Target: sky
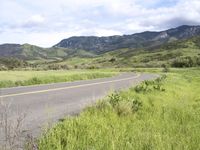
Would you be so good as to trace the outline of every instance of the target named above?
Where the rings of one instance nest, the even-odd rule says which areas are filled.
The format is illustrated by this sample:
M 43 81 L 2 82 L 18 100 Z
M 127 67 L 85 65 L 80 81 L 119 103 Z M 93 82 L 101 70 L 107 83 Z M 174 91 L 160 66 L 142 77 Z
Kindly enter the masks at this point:
M 27 43 L 44 47 L 50 47 L 56 44 L 63 39 L 73 36 L 103 36 L 118 35 L 131 34 L 144 31 L 159 31 L 183 25 L 200 25 L 200 0 L 0 0 L 0 44 L 5 43 L 15 43 L 22 44 Z

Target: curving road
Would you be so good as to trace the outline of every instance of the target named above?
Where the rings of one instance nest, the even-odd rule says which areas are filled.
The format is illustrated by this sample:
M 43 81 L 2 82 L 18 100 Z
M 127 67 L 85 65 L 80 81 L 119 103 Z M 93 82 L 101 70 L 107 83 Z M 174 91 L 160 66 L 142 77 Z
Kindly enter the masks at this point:
M 10 88 L 0 89 L 0 102 L 5 105 L 9 105 L 9 109 L 12 111 L 9 114 L 9 119 L 15 120 L 20 116 L 18 115 L 26 114 L 24 122 L 23 130 L 27 132 L 24 133 L 26 134 L 30 132 L 37 136 L 42 126 L 43 127 L 48 121 L 53 122 L 68 115 L 78 114 L 86 105 L 89 105 L 93 102 L 107 95 L 110 91 L 123 89 L 137 84 L 142 81 L 147 80 L 153 79 L 157 77 L 157 75 L 149 74 L 124 73 L 117 76 L 109 78 L 81 81 L 66 83 L 59 83 L 44 85 L 33 86 Z

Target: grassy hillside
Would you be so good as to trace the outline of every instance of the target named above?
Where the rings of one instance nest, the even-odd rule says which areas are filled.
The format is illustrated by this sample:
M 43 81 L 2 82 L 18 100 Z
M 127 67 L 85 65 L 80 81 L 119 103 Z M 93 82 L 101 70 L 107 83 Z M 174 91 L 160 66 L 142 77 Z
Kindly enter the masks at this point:
M 66 118 L 63 122 L 58 123 L 55 127 L 44 133 L 38 142 L 40 150 L 62 150 L 93 149 L 97 150 L 108 149 L 122 150 L 120 149 L 135 150 L 147 149 L 158 150 L 169 150 L 173 149 L 180 150 L 192 150 L 200 148 L 200 97 L 200 69 L 177 69 L 175 70 L 171 70 L 171 72 L 157 80 L 153 81 L 144 82 L 136 87 L 122 92 L 112 94 L 103 100 L 100 101 L 95 105 L 84 110 L 79 116 Z
M 77 56 L 82 57 L 93 57 L 94 55 L 93 53 L 87 52 L 83 50 L 75 50 L 63 48 L 54 48 L 56 47 L 48 48 L 43 48 L 27 44 L 23 45 L 22 46 L 22 56 L 23 54 L 25 58 L 30 61 L 38 60 L 42 60 L 42 59 L 47 61 L 48 62 L 62 60 L 64 57 L 65 59 L 68 58 Z
M 58 48 L 54 47 L 50 48 L 44 48 L 33 45 L 27 44 L 22 45 L 16 44 L 3 44 L 5 45 L 0 45 L 0 53 L 2 57 L 10 57 L 17 58 L 30 61 L 33 60 L 45 60 L 48 62 L 54 60 L 54 61 L 61 60 L 64 58 L 72 57 L 76 56 L 83 57 L 91 57 L 95 56 L 92 52 L 88 52 L 83 50 L 79 50 L 73 49 L 75 50 L 64 48 Z
M 93 58 L 75 57 L 70 58 L 65 60 L 58 63 L 56 64 L 67 64 L 70 66 L 75 66 L 79 68 L 87 68 L 110 67 L 160 67 L 163 65 L 168 65 L 174 67 L 186 67 L 199 66 L 200 64 L 200 37 L 196 37 L 188 40 L 176 41 L 162 45 L 161 46 L 148 49 L 144 50 L 145 49 L 121 49 L 102 54 Z

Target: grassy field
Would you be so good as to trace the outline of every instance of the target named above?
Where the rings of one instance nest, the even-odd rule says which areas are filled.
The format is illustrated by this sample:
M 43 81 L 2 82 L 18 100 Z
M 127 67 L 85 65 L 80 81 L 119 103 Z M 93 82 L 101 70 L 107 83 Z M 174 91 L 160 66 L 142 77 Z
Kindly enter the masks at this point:
M 110 77 L 117 74 L 118 73 L 113 70 L 114 71 L 104 70 L 76 70 L 72 71 L 0 71 L 0 88 L 6 87 L 23 86 L 27 85 L 44 84 L 51 83 L 64 82 L 80 80 L 93 79 L 97 78 Z
M 59 123 L 53 128 L 44 133 L 42 137 L 39 139 L 38 144 L 40 150 L 78 150 L 76 149 L 84 150 L 88 149 L 103 150 L 161 150 L 170 150 L 174 149 L 183 150 L 195 150 L 200 149 L 200 70 L 194 68 L 192 69 L 180 69 L 172 70 L 166 76 L 164 75 L 160 78 L 154 81 L 146 81 L 134 88 L 128 90 L 110 94 L 108 97 L 100 101 L 93 106 L 87 108 L 79 116 L 66 118 L 64 121 Z

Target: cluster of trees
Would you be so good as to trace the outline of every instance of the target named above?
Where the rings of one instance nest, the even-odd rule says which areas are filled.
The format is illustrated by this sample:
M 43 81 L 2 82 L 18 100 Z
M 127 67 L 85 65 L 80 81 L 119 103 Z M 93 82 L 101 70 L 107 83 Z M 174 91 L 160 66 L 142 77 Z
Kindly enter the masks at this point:
M 192 57 L 188 56 L 186 57 L 181 57 L 177 58 L 172 62 L 171 66 L 173 67 L 177 67 L 181 68 L 186 67 L 193 67 L 200 66 L 200 57 Z
M 69 68 L 69 66 L 65 64 L 61 65 L 62 64 L 50 64 L 52 65 L 48 65 L 46 69 L 49 70 L 68 70 Z
M 25 61 L 15 58 L 0 58 L 0 70 L 11 70 L 17 68 L 22 68 L 28 66 L 28 63 Z

